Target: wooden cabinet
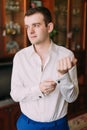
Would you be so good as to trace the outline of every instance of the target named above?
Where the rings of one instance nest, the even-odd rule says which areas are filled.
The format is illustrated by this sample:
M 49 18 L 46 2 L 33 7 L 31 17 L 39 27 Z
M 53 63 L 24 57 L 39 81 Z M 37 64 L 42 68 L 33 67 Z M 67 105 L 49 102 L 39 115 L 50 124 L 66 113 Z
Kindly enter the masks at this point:
M 2 34 L 3 32 L 3 13 L 2 15 L 3 9 L 3 1 L 1 0 L 0 3 L 0 56 L 3 56 L 4 52 L 5 51 L 2 51 L 4 47 Z
M 79 1 L 73 0 L 55 0 L 54 6 L 55 20 L 55 24 L 57 32 L 58 32 L 56 38 L 56 42 L 60 45 L 66 46 L 68 48 L 72 50 L 84 50 L 85 48 L 85 36 L 86 36 L 85 32 L 86 30 L 85 28 L 86 24 L 85 26 L 86 20 L 86 9 L 85 4 L 86 6 L 86 0 L 77 0 Z
M 24 0 L 18 1 L 20 0 L 1 0 L 2 5 L 1 3 L 0 5 L 1 7 L 0 18 L 2 17 L 2 20 L 0 19 L 0 23 L 1 25 L 0 30 L 1 28 L 0 35 L 1 33 L 0 40 L 0 57 L 7 57 L 12 56 L 19 50 L 27 46 L 27 42 L 26 33 L 24 26 L 24 15 L 29 2 L 27 2 Z
M 14 103 L 11 103 L 13 104 L 2 106 L 0 108 L 0 130 L 16 130 L 16 122 L 20 114 L 20 109 L 18 104 Z
M 16 104 L 12 106 L 11 109 L 11 113 L 12 113 L 10 117 L 11 122 L 10 126 L 11 128 L 9 129 L 16 130 L 16 123 L 19 116 L 21 112 L 20 111 L 19 105 L 17 104 Z
M 3 130 L 7 130 L 8 127 L 9 129 L 9 123 L 8 116 L 8 112 L 4 109 L 0 109 L 0 129 Z
M 55 25 L 56 35 L 54 36 L 54 40 L 57 44 L 65 46 L 70 49 L 73 50 L 85 50 L 85 47 L 87 50 L 87 44 L 86 46 L 87 39 L 86 41 L 87 23 L 87 0 L 77 0 L 79 1 L 73 0 L 38 0 L 41 1 L 43 6 L 47 7 L 51 11 Z M 24 20 L 23 22 L 24 17 L 24 13 L 25 13 L 27 8 L 30 8 L 31 1 L 36 1 L 34 0 L 28 0 L 30 1 L 24 0 L 19 1 L 17 0 L 1 0 L 2 6 L 0 4 L 1 8 L 0 17 L 2 17 L 2 19 L 0 19 L 0 23 L 2 27 L 2 30 L 0 26 L 0 34 L 4 36 L 2 38 L 0 35 L 0 57 L 4 56 L 2 55 L 7 56 L 12 54 L 14 55 L 18 49 L 21 49 L 27 46 L 27 39 L 26 32 L 24 26 Z M 16 50 L 15 48 L 16 45 Z M 9 45 L 10 44 L 12 45 Z

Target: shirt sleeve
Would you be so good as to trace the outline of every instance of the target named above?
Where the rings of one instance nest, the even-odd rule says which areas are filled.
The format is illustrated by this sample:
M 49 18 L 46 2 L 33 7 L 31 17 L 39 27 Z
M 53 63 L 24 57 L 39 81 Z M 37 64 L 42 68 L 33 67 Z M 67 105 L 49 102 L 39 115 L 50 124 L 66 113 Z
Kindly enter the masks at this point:
M 75 101 L 77 99 L 79 92 L 78 82 L 77 77 L 77 70 L 76 65 L 70 69 L 69 72 L 64 75 L 64 76 L 57 80 L 57 87 L 59 87 L 59 89 L 65 100 L 70 103 Z
M 23 74 L 22 70 L 20 68 L 20 64 L 19 57 L 17 55 L 14 57 L 13 64 L 12 74 L 11 81 L 11 89 L 10 94 L 13 100 L 17 102 L 24 101 L 35 100 L 42 99 L 40 98 L 44 97 L 43 93 L 41 92 L 39 88 L 39 84 L 35 86 L 30 88 L 25 86 L 23 80 L 22 74 Z

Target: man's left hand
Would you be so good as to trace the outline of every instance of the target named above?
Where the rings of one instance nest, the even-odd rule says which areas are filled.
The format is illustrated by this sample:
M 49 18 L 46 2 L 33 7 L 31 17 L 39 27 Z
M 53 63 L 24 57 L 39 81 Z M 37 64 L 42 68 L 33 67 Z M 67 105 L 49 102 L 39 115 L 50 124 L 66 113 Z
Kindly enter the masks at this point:
M 58 63 L 57 69 L 59 76 L 61 76 L 66 73 L 69 71 L 67 70 L 70 70 L 75 64 L 76 66 L 77 60 L 75 57 L 71 60 L 70 57 L 66 57 L 64 58 L 59 60 Z

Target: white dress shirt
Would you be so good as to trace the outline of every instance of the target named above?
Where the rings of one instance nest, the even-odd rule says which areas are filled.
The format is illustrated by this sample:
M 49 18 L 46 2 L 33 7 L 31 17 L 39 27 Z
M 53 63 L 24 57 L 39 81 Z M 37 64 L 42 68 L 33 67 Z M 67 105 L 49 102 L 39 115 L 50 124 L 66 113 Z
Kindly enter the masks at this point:
M 34 120 L 44 122 L 48 122 L 53 121 L 59 119 L 67 114 L 68 107 L 68 103 L 70 103 L 76 100 L 77 97 L 79 92 L 78 86 L 77 75 L 77 71 L 76 66 L 69 70 L 69 72 L 65 74 L 60 78 L 59 78 L 57 70 L 57 66 L 58 60 L 67 56 L 71 57 L 71 60 L 73 56 L 74 56 L 72 52 L 69 50 L 63 47 L 57 45 L 52 42 L 51 43 L 48 53 L 48 56 L 45 63 L 43 70 L 42 69 L 42 65 L 41 60 L 39 56 L 35 51 L 33 45 L 30 46 L 23 49 L 17 53 L 16 54 L 14 58 L 13 65 L 12 77 L 11 82 L 11 91 L 10 93 L 13 100 L 20 103 L 20 107 L 22 112 L 28 117 Z M 46 96 L 41 93 L 39 86 L 40 82 L 41 82 L 48 79 L 48 80 L 51 79 L 58 83 L 57 84 L 56 88 L 53 92 Z

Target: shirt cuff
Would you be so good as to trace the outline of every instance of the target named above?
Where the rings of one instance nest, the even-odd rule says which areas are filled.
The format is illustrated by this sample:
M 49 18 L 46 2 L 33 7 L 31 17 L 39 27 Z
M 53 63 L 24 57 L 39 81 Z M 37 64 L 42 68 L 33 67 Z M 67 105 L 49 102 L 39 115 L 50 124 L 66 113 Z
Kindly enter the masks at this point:
M 31 88 L 32 98 L 34 100 L 40 99 L 44 97 L 44 95 L 40 90 L 38 87 L 39 86 L 34 86 L 36 87 Z
M 64 74 L 61 78 L 60 78 L 56 80 L 56 83 L 61 85 L 62 84 L 67 84 L 68 83 L 69 85 L 69 81 L 71 83 L 72 82 L 70 77 L 69 73 Z

